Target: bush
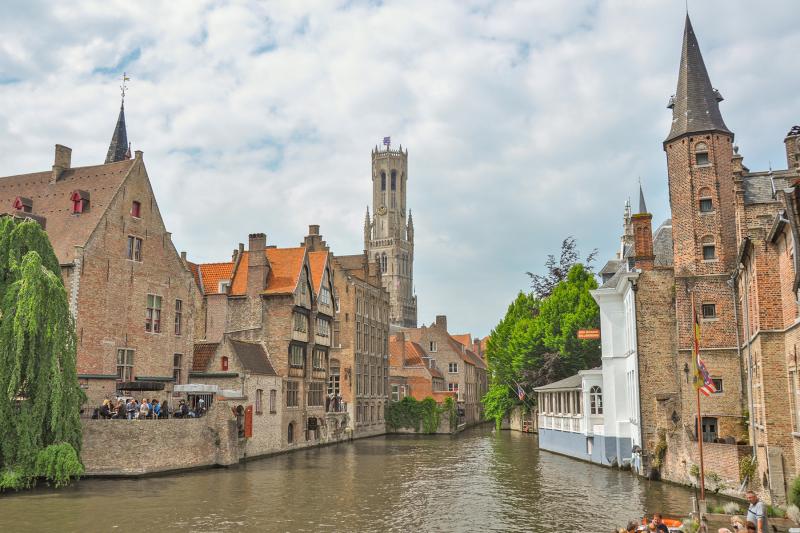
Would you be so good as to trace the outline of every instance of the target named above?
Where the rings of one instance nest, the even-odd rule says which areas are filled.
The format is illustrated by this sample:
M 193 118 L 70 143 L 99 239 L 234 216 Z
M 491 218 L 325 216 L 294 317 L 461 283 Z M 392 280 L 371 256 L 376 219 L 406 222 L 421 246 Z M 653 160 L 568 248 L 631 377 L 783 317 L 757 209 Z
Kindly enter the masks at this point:
M 61 487 L 69 484 L 71 479 L 80 477 L 85 471 L 84 467 L 80 461 L 77 453 L 73 446 L 67 443 L 51 444 L 37 454 L 35 465 L 35 476 L 43 478 L 50 482 L 56 487 Z
M 736 515 L 740 513 L 740 508 L 738 504 L 734 502 L 727 502 L 723 507 L 723 513 L 729 515 Z
M 437 432 L 440 422 L 440 415 L 448 413 L 452 429 L 457 421 L 457 416 L 455 403 L 451 398 L 447 398 L 441 407 L 434 399 L 429 397 L 419 402 L 412 397 L 408 396 L 397 402 L 391 403 L 386 407 L 385 417 L 387 425 L 392 429 L 405 428 L 412 429 L 417 432 L 431 434 Z
M 789 503 L 794 505 L 800 507 L 800 477 L 794 479 L 789 489 L 788 502 Z

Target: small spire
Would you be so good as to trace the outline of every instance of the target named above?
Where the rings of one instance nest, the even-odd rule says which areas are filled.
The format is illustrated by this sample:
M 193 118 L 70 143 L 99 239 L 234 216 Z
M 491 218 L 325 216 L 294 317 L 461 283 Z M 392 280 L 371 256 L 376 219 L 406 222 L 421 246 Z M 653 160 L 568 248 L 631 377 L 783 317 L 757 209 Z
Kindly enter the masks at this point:
M 639 209 L 638 214 L 646 214 L 648 213 L 643 192 L 642 186 L 640 180 L 639 187 Z
M 106 164 L 130 159 L 130 144 L 128 143 L 125 119 L 124 110 L 124 100 L 127 88 L 127 82 L 130 78 L 123 72 L 122 85 L 120 86 L 121 92 L 121 104 L 117 122 L 114 130 L 105 161 Z

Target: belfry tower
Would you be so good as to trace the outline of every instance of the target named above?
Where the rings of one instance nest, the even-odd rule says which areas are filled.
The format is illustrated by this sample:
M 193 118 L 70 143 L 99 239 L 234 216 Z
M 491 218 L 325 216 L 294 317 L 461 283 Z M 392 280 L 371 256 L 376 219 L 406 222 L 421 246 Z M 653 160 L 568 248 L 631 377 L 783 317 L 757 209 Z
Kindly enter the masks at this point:
M 371 154 L 372 163 L 373 215 L 371 220 L 368 207 L 364 227 L 364 247 L 370 259 L 379 262 L 383 285 L 390 293 L 390 324 L 402 327 L 417 327 L 417 300 L 413 292 L 413 262 L 414 240 L 413 220 L 406 204 L 407 180 L 407 163 L 408 151 L 401 148 L 394 150 L 388 145 L 383 151 L 376 147 Z

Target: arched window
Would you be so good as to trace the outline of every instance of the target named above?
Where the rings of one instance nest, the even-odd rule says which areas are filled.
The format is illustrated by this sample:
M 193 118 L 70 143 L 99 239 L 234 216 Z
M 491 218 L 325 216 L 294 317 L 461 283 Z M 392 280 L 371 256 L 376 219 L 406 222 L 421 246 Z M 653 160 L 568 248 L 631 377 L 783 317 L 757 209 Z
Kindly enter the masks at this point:
M 391 172 L 391 190 L 394 191 L 396 190 L 396 176 L 397 178 L 396 172 L 397 171 L 393 170 Z
M 707 187 L 704 187 L 700 189 L 698 196 L 699 198 L 699 212 L 704 213 L 712 212 L 714 209 L 711 189 Z
M 695 146 L 695 161 L 698 166 L 704 165 L 708 165 L 710 162 L 709 158 L 708 147 L 706 143 L 702 142 L 698 142 Z
M 382 273 L 386 273 L 387 271 L 387 256 L 385 252 L 381 255 L 381 269 Z
M 709 235 L 708 235 L 701 238 L 702 252 L 702 257 L 703 261 L 714 261 L 717 259 L 716 252 L 714 237 Z
M 385 191 L 386 189 L 386 176 L 385 172 L 381 172 L 381 191 Z
M 597 386 L 590 387 L 590 414 L 594 415 L 598 415 L 603 414 L 603 407 L 602 392 L 601 387 Z
M 287 429 L 287 442 L 288 444 L 292 444 L 294 440 L 294 423 L 290 422 Z

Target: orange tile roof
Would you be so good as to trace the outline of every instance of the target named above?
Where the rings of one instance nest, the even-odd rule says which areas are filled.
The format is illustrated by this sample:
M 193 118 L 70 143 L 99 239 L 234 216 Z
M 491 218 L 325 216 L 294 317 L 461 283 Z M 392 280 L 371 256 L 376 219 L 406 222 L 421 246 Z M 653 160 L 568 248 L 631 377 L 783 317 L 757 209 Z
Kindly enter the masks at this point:
M 234 265 L 231 261 L 226 263 L 208 263 L 199 265 L 199 276 L 202 282 L 203 294 L 220 294 L 219 282 L 223 280 L 231 280 Z
M 33 200 L 32 215 L 46 218 L 45 228 L 59 262 L 65 264 L 74 261 L 74 246 L 84 246 L 94 230 L 97 226 L 125 179 L 137 163 L 137 158 L 103 165 L 70 168 L 63 171 L 55 183 L 51 183 L 52 171 L 0 177 L 0 213 L 6 213 L 24 215 L 13 208 L 14 199 L 21 196 Z M 79 215 L 73 215 L 70 194 L 75 190 L 87 191 L 90 195 L 89 209 Z
M 469 334 L 452 335 L 453 338 L 458 342 L 468 348 L 472 346 L 471 334 L 467 333 Z
M 292 294 L 297 286 L 302 267 L 305 261 L 306 250 L 303 246 L 296 248 L 267 248 L 265 252 L 270 268 L 267 280 L 267 286 L 263 294 Z M 231 289 L 231 295 L 246 295 L 249 258 L 250 251 L 246 251 L 241 254 L 241 258 L 234 274 Z
M 461 354 L 462 360 L 479 368 L 485 369 L 487 368 L 485 362 L 473 352 L 457 341 L 453 336 L 449 336 L 451 345 L 452 348 Z
M 309 261 L 312 284 L 316 295 L 318 295 L 321 289 L 322 280 L 329 255 L 327 251 L 315 251 L 309 253 Z

